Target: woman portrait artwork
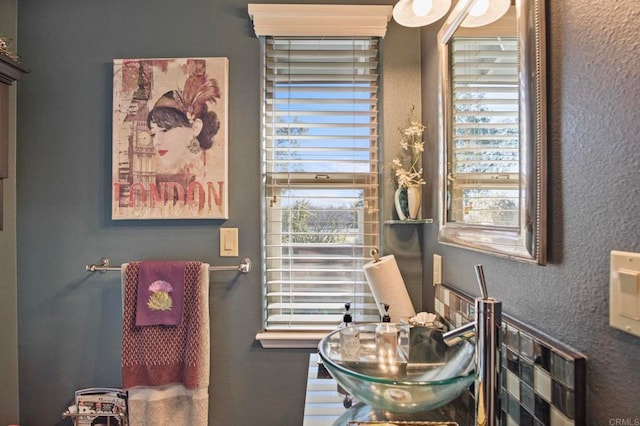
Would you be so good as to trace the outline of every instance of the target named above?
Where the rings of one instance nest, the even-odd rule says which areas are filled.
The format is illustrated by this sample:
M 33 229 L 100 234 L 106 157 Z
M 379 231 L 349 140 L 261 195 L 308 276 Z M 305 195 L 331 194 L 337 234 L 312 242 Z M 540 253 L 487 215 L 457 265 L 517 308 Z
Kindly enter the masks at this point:
M 114 59 L 114 88 L 112 194 L 112 219 L 215 219 L 228 218 L 227 195 L 228 191 L 227 172 L 227 106 L 228 60 L 224 58 L 188 58 L 184 59 Z

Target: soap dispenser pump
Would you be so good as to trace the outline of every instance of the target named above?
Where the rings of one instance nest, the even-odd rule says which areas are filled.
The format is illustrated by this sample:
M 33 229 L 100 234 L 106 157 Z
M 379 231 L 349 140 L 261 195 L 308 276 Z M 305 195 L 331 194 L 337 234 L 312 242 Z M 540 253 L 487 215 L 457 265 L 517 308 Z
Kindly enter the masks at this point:
M 385 323 L 390 323 L 391 321 L 390 314 L 389 316 L 389 311 L 390 305 L 383 303 L 382 303 L 384 311 L 384 313 L 382 317 L 382 322 Z
M 343 316 L 343 322 L 341 323 L 339 328 L 341 328 L 348 327 L 353 321 L 352 316 L 350 310 L 351 302 L 348 302 L 344 304 L 345 310 Z
M 350 310 L 351 302 L 347 302 L 345 305 L 345 311 L 343 317 L 343 321 L 339 328 L 341 353 L 343 359 L 354 359 L 358 356 L 359 346 L 359 330 L 353 326 L 353 319 Z

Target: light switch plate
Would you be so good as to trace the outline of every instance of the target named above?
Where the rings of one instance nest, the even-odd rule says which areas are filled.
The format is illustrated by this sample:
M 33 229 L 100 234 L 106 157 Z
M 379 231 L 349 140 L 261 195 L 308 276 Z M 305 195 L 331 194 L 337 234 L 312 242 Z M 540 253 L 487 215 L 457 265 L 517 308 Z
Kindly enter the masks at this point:
M 238 228 L 220 228 L 220 257 L 229 257 L 238 256 Z
M 438 285 L 443 283 L 442 274 L 442 258 L 441 256 L 437 254 L 433 254 L 433 286 Z
M 610 284 L 610 324 L 611 326 L 640 337 L 640 253 L 617 251 L 611 251 Z

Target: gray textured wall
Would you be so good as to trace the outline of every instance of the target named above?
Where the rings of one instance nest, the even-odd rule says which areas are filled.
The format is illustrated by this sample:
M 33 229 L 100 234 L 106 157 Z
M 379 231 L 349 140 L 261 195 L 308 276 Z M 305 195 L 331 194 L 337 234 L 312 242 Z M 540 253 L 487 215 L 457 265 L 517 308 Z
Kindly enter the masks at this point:
M 640 371 L 637 367 L 640 356 L 640 339 L 608 326 L 609 280 L 609 254 L 611 250 L 640 251 L 640 153 L 638 149 L 640 82 L 640 11 L 637 0 L 625 0 L 612 3 L 589 0 L 547 1 L 547 29 L 549 184 L 549 260 L 547 266 L 534 266 L 438 244 L 436 227 L 425 231 L 425 301 L 432 299 L 430 285 L 431 255 L 435 252 L 443 255 L 445 281 L 471 294 L 479 294 L 472 266 L 478 262 L 484 265 L 490 293 L 503 300 L 505 311 L 578 349 L 588 356 L 587 399 L 589 425 L 609 425 L 617 419 L 640 420 Z M 423 107 L 427 121 L 435 124 L 437 103 L 432 95 L 437 89 L 435 63 L 430 61 L 436 28 L 423 29 L 424 99 Z M 431 156 L 430 169 L 435 170 L 437 159 Z M 437 200 L 434 188 L 431 194 L 432 207 Z M 436 140 L 438 133 L 431 133 L 432 142 Z
M 235 264 L 239 259 L 218 257 L 218 227 L 239 227 L 240 255 L 254 260 L 254 271 L 237 278 L 233 272 L 213 273 L 210 296 L 212 333 L 210 425 L 299 425 L 303 414 L 309 350 L 264 350 L 253 338 L 261 329 L 260 244 L 259 211 L 259 46 L 247 14 L 247 2 L 240 0 L 156 0 L 119 0 L 104 2 L 73 0 L 32 0 L 19 2 L 18 19 L 22 55 L 34 72 L 21 82 L 18 100 L 18 217 L 17 224 L 19 339 L 20 420 L 23 425 L 55 424 L 71 400 L 75 389 L 91 386 L 120 386 L 121 286 L 118 273 L 88 274 L 83 267 L 108 256 L 115 265 L 134 259 L 197 259 L 216 264 Z M 230 219 L 226 221 L 111 221 L 110 216 L 112 60 L 118 58 L 184 57 L 192 56 L 227 56 L 230 61 L 229 149 Z M 388 98 L 398 100 L 387 110 L 406 116 L 407 102 L 419 103 L 419 32 L 392 25 L 385 46 L 398 62 L 388 77 L 401 72 L 406 85 L 409 73 L 416 82 L 409 93 L 391 92 Z M 413 277 L 410 293 L 419 305 L 421 293 L 420 235 L 416 228 L 391 235 L 388 245 L 399 245 L 403 256 L 399 261 Z M 403 53 L 414 57 L 402 63 Z
M 238 0 L 141 1 L 137 0 L 102 2 L 28 0 L 18 3 L 20 51 L 33 72 L 21 82 L 18 98 L 18 225 L 18 284 L 21 422 L 26 425 L 54 424 L 77 387 L 119 384 L 120 291 L 118 277 L 111 274 L 87 275 L 83 266 L 107 255 L 115 263 L 137 258 L 184 256 L 217 263 L 218 227 L 240 227 L 240 255 L 259 258 L 258 173 L 258 46 L 246 14 L 246 3 Z M 640 356 L 640 340 L 608 327 L 608 254 L 611 249 L 640 251 L 637 136 L 638 62 L 638 9 L 633 0 L 607 2 L 569 0 L 548 5 L 550 192 L 549 266 L 542 267 L 517 263 L 437 244 L 435 227 L 424 225 L 425 259 L 423 301 L 431 303 L 430 258 L 433 251 L 444 255 L 446 281 L 470 293 L 477 294 L 471 265 L 483 262 L 491 291 L 504 300 L 506 311 L 589 355 L 589 424 L 609 424 L 609 419 L 639 416 L 637 390 L 640 386 L 640 372 L 633 368 Z M 208 222 L 111 222 L 109 199 L 111 131 L 111 59 L 118 57 L 189 56 L 193 55 L 228 56 L 231 64 L 230 140 L 231 220 Z M 218 273 L 212 281 L 212 349 L 211 424 L 240 424 L 298 425 L 302 415 L 308 350 L 262 350 L 253 338 L 261 326 L 259 278 L 256 273 L 233 280 L 234 274 Z M 433 46 L 435 26 L 423 30 L 423 112 L 429 140 L 436 141 L 436 86 Z M 427 173 L 437 170 L 434 145 L 428 147 Z M 417 244 L 408 230 L 395 230 L 399 240 Z M 436 202 L 432 177 L 426 188 L 427 199 Z

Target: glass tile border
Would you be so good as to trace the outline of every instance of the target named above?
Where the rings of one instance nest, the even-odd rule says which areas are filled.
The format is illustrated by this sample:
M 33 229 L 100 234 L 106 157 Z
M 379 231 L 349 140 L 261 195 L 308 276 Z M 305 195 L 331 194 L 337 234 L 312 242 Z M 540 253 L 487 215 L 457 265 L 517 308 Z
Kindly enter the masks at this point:
M 551 426 L 556 424 L 582 426 L 586 421 L 586 356 L 567 345 L 507 314 L 502 314 L 502 357 L 503 361 L 502 406 L 502 424 Z M 475 305 L 474 298 L 458 290 L 445 285 L 437 285 L 435 289 L 435 309 L 437 314 L 454 327 L 475 320 Z M 508 371 L 509 381 L 505 379 Z

